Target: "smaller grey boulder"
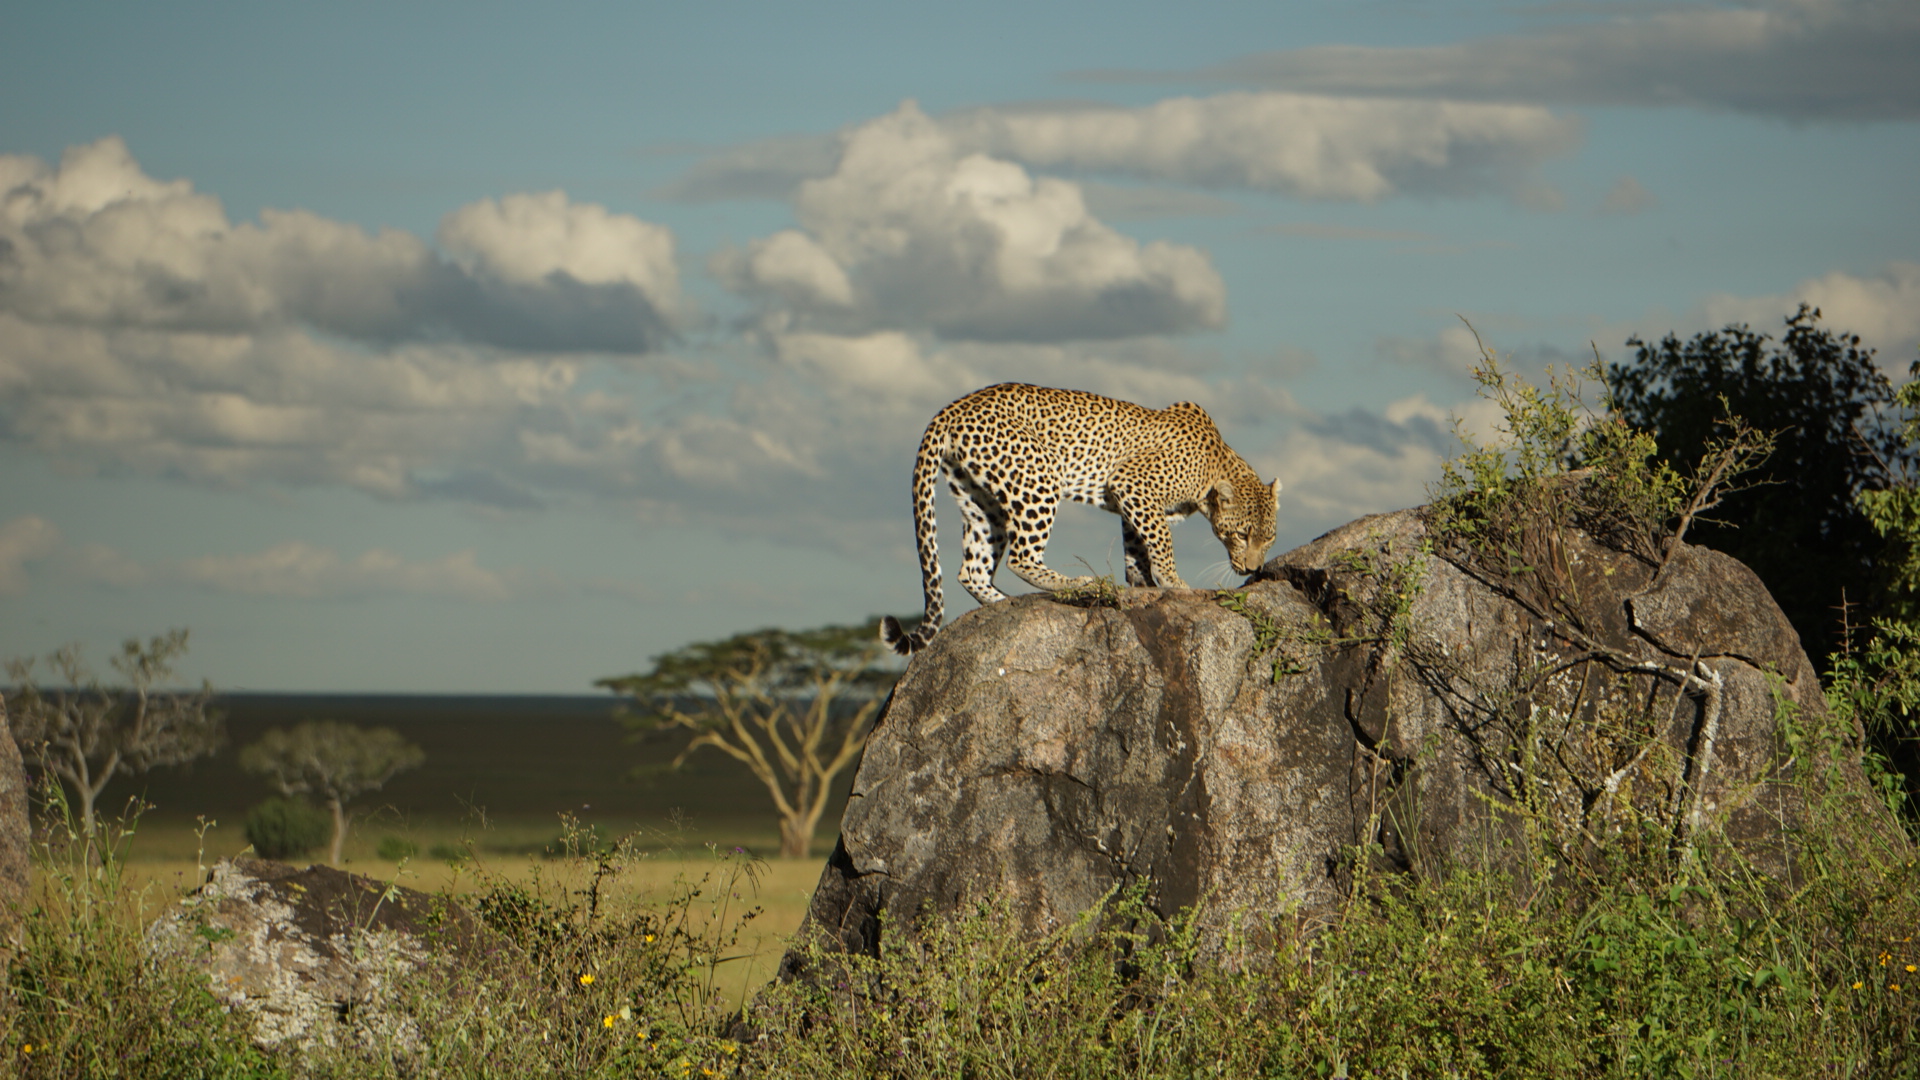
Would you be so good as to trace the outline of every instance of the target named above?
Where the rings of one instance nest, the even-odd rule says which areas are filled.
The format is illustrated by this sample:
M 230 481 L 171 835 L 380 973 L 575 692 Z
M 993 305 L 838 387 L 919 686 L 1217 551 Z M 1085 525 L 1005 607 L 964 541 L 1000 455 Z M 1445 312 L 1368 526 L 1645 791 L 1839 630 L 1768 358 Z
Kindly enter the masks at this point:
M 215 864 L 205 884 L 148 927 L 147 946 L 154 955 L 179 955 L 204 968 L 216 995 L 253 1016 L 256 1043 L 269 1047 L 289 1042 L 301 1047 L 351 1042 L 370 1045 L 409 1044 L 414 1035 L 411 1023 L 391 1007 L 399 980 L 421 968 L 458 955 L 499 946 L 496 936 L 473 916 L 449 900 L 322 865 L 299 867 L 241 856 Z

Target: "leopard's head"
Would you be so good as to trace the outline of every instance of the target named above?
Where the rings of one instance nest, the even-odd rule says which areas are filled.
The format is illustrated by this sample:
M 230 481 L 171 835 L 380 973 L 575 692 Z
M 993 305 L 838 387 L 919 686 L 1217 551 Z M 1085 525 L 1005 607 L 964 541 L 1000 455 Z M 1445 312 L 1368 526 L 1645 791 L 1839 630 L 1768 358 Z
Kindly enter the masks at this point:
M 1237 573 L 1253 574 L 1263 565 L 1275 537 L 1277 504 L 1282 482 L 1277 479 L 1269 486 L 1257 483 L 1238 489 L 1228 480 L 1217 481 L 1207 498 L 1207 514 L 1214 533 L 1226 548 L 1230 562 Z

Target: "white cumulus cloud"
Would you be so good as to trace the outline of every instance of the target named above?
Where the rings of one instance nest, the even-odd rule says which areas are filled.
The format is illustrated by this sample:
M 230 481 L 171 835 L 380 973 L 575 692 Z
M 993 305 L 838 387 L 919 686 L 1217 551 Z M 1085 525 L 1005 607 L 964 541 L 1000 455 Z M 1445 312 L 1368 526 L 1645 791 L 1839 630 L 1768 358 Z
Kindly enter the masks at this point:
M 301 328 L 376 344 L 446 338 L 521 349 L 646 352 L 668 340 L 680 307 L 671 236 L 664 228 L 553 193 L 488 200 L 454 211 L 442 226 L 442 244 L 458 258 L 451 259 L 412 234 L 387 228 L 374 233 L 303 211 L 262 211 L 260 222 L 231 223 L 219 201 L 181 180 L 161 182 L 145 175 L 122 140 L 112 137 L 67 150 L 57 168 L 25 155 L 0 155 L 0 311 L 34 323 L 209 333 L 252 333 Z
M 800 227 L 716 258 L 714 268 L 735 290 L 771 295 L 813 328 L 839 333 L 926 329 L 948 339 L 1015 341 L 1106 339 L 1218 327 L 1225 319 L 1225 285 L 1203 252 L 1164 242 L 1141 244 L 1093 218 L 1074 182 L 1031 175 L 1018 164 L 969 150 L 950 132 L 909 103 L 850 132 L 834 174 L 802 183 L 794 200 Z
M 1916 345 L 1920 345 L 1920 263 L 1899 261 L 1888 264 L 1876 275 L 1860 276 L 1837 270 L 1799 283 L 1783 295 L 1746 297 L 1723 293 L 1712 295 L 1700 304 L 1700 318 L 1712 329 L 1733 323 L 1747 323 L 1757 330 L 1778 335 L 1784 317 L 1793 313 L 1802 302 L 1821 310 L 1825 327 L 1859 335 L 1865 344 L 1880 350 L 1882 363 L 1903 369 L 1914 357 Z
M 523 473 L 515 447 L 519 430 L 564 430 L 583 440 L 603 426 L 580 411 L 573 391 L 580 365 L 566 360 L 493 356 L 455 345 L 403 345 L 373 352 L 292 329 L 258 334 L 191 333 L 31 322 L 0 312 L 0 427 L 6 437 L 76 466 L 178 478 L 216 486 L 341 484 L 391 499 L 422 495 L 422 474 L 456 465 Z
M 1084 199 L 1116 217 L 1233 213 L 1239 208 L 1190 187 L 1265 192 L 1300 198 L 1370 202 L 1396 195 L 1471 197 L 1492 194 L 1535 206 L 1555 206 L 1559 195 L 1539 176 L 1539 166 L 1578 148 L 1584 123 L 1537 106 L 1422 99 L 1395 100 L 1281 92 L 1234 92 L 1202 97 L 1175 97 L 1137 108 L 1091 104 L 993 105 L 920 120 L 946 136 L 956 154 L 981 154 L 1041 170 L 1067 170 L 1177 186 L 1118 186 L 1089 182 L 1080 185 Z M 845 168 L 846 153 L 884 118 L 832 136 L 783 136 L 733 147 L 699 163 L 662 194 L 685 199 L 788 196 Z
M 1490 191 L 1533 202 L 1552 198 L 1536 171 L 1541 163 L 1575 149 L 1581 137 L 1581 122 L 1532 106 L 1476 104 L 1435 100 L 1384 100 L 1267 92 L 1242 92 L 1203 97 L 1176 97 L 1138 108 L 1095 106 L 978 109 L 948 117 L 943 123 L 962 144 L 1042 168 L 1072 168 L 1217 188 L 1239 188 L 1307 198 L 1371 202 L 1396 194 L 1472 195 Z
M 661 227 L 553 192 L 481 200 L 446 216 L 436 246 L 397 229 L 373 232 L 301 211 L 264 211 L 258 223 L 229 221 L 218 200 L 183 181 L 147 177 L 119 138 L 71 148 L 56 167 L 22 155 L 0 156 L 0 436 L 78 468 L 168 477 L 217 486 L 340 484 L 385 498 L 449 497 L 514 507 L 570 491 L 631 495 L 637 420 L 631 398 L 603 387 L 582 389 L 583 374 L 603 362 L 588 353 L 644 354 L 666 341 L 681 303 L 671 234 Z

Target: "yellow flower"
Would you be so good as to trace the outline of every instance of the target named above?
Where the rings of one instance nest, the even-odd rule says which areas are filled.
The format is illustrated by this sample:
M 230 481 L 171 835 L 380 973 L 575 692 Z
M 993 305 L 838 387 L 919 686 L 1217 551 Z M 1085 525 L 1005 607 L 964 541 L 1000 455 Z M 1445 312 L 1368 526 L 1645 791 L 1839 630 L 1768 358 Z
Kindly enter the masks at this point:
M 1863 989 L 1863 982 L 1857 981 L 1852 984 L 1851 988 L 1855 990 Z
M 610 1014 L 603 1017 L 603 1026 L 610 1029 L 614 1027 L 617 1017 L 614 1015 Z
M 1900 984 L 1895 983 L 1893 984 L 1889 984 L 1889 989 L 1893 991 L 1900 991 L 1902 988 Z
M 23 1044 L 22 1049 L 23 1054 L 30 1054 L 34 1047 L 30 1044 Z
M 649 1037 L 649 1033 L 644 1029 L 636 1031 L 636 1037 L 641 1040 L 645 1040 Z
M 1915 973 L 1917 969 L 1915 965 L 1909 964 L 1905 966 L 1905 970 L 1910 973 Z
M 650 933 L 644 936 L 644 941 L 649 944 L 655 940 L 655 935 Z
M 578 981 L 580 985 L 585 986 L 591 985 L 595 981 L 595 977 L 592 973 L 581 974 Z

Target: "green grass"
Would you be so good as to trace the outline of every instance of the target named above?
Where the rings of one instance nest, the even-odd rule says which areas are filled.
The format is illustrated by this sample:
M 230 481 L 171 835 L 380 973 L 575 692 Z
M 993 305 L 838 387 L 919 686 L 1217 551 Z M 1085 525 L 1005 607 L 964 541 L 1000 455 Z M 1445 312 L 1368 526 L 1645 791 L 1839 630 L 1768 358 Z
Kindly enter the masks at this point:
M 1159 921 L 1130 897 L 1118 897 L 1104 917 L 1028 945 L 1009 932 L 1010 912 L 992 907 L 895 943 L 880 959 L 820 957 L 824 984 L 774 987 L 751 1012 L 768 1036 L 769 1075 L 945 1077 L 1882 1077 L 1920 1074 L 1920 1008 L 1912 991 L 1917 877 L 1910 863 L 1814 881 L 1800 898 L 1782 905 L 1727 863 L 1689 884 L 1656 891 L 1531 889 L 1470 872 L 1442 881 L 1369 880 L 1334 924 L 1316 935 L 1289 923 L 1215 944 L 1185 920 Z M 1886 906 L 1858 906 L 1870 894 Z
M 1225 933 L 1158 916 L 1129 894 L 1041 941 L 1023 940 L 1012 912 L 992 905 L 914 930 L 890 921 L 880 958 L 812 954 L 814 982 L 772 986 L 743 1005 L 735 975 L 764 932 L 768 895 L 790 891 L 794 921 L 807 883 L 770 875 L 816 863 L 767 864 L 726 850 L 689 862 L 587 843 L 558 858 L 470 864 L 444 886 L 516 944 L 507 961 L 434 967 L 397 987 L 393 999 L 420 1034 L 416 1044 L 308 1052 L 258 1052 L 190 970 L 142 960 L 138 932 L 178 890 L 148 873 L 166 865 L 110 858 L 97 867 L 57 847 L 39 851 L 39 886 L 0 1026 L 0 1070 L 25 1076 L 386 1077 L 416 1076 L 1137 1077 L 1896 1077 L 1920 1075 L 1920 869 L 1904 841 L 1828 843 L 1851 832 L 1842 823 L 1802 841 L 1792 886 L 1755 873 L 1728 849 L 1706 843 L 1678 864 L 1661 845 L 1623 850 L 1579 874 L 1524 884 L 1467 870 L 1438 881 L 1359 872 L 1351 897 L 1331 921 L 1250 920 Z M 407 864 L 404 883 L 436 888 Z
M 1159 917 L 1128 895 L 1041 942 L 1022 939 L 1008 910 L 990 907 L 918 928 L 889 924 L 881 957 L 811 956 L 816 981 L 759 988 L 798 922 L 819 862 L 765 863 L 711 840 L 733 826 L 771 840 L 772 822 L 717 814 L 752 790 L 622 784 L 629 747 L 609 720 L 395 717 L 439 761 L 389 792 L 393 809 L 364 821 L 349 849 L 355 868 L 456 897 L 516 943 L 504 959 L 429 968 L 395 988 L 393 999 L 419 1034 L 412 1044 L 308 1052 L 258 1051 L 190 969 L 143 958 L 140 929 L 198 879 L 197 865 L 233 844 L 237 828 L 215 827 L 199 860 L 183 814 L 249 803 L 258 789 L 148 788 L 159 804 L 98 866 L 59 846 L 44 846 L 0 1025 L 0 1077 L 955 1077 L 1920 1077 L 1920 870 L 1905 837 L 1880 835 L 1813 759 L 1799 771 L 1815 816 L 1799 834 L 1791 884 L 1761 875 L 1709 841 L 1677 858 L 1666 843 L 1622 844 L 1528 884 L 1465 870 L 1435 881 L 1359 873 L 1350 899 L 1329 921 L 1249 920 L 1227 935 Z M 604 817 L 559 856 L 529 854 L 566 828 L 561 814 L 582 791 Z M 430 809 L 453 782 L 493 805 L 484 817 Z M 636 843 L 609 846 L 611 824 L 651 820 Z M 443 845 L 467 846 L 478 858 L 454 862 L 430 854 Z M 276 719 L 235 715 L 238 729 Z

